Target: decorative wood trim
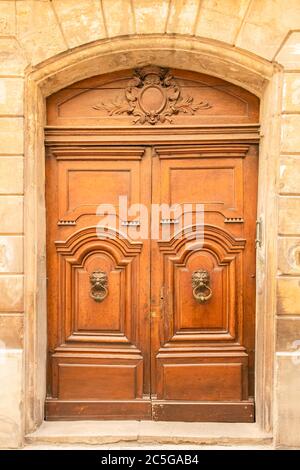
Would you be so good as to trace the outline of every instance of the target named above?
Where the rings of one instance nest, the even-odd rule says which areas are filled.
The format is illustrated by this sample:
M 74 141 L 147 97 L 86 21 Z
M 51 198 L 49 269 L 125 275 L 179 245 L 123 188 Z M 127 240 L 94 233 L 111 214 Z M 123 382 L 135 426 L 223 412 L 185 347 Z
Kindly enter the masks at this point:
M 68 312 L 60 322 L 64 322 L 64 338 L 60 341 L 67 349 L 70 344 L 91 343 L 97 345 L 101 344 L 114 343 L 124 347 L 138 349 L 134 346 L 136 330 L 127 321 L 119 331 L 105 332 L 94 331 L 92 329 L 87 332 L 77 330 L 75 319 L 76 301 L 72 297 L 71 292 L 76 290 L 74 284 L 76 276 L 76 272 L 84 267 L 86 259 L 96 253 L 101 252 L 105 253 L 114 260 L 114 269 L 121 271 L 124 278 L 132 287 L 138 267 L 136 263 L 136 257 L 141 252 L 143 244 L 141 242 L 133 241 L 123 237 L 116 231 L 112 229 L 107 230 L 103 239 L 98 237 L 96 227 L 92 226 L 77 231 L 70 236 L 64 241 L 56 241 L 55 243 L 58 256 L 59 267 L 62 283 L 59 287 L 59 307 L 61 312 Z M 131 305 L 132 311 L 135 311 L 135 306 Z M 68 286 L 67 291 L 61 286 Z M 125 305 L 127 301 L 123 299 Z M 126 311 L 124 314 L 127 319 Z
M 259 131 L 260 127 L 259 124 L 240 124 L 236 125 L 212 125 L 190 126 L 172 126 L 172 128 L 164 126 L 146 127 L 140 127 L 138 133 L 135 127 L 102 127 L 98 126 L 94 127 L 71 126 L 45 126 L 45 142 L 46 146 L 56 146 L 65 147 L 77 144 L 88 148 L 93 145 L 98 145 L 102 144 L 103 146 L 129 143 L 138 144 L 169 144 L 171 143 L 194 144 L 205 142 L 217 143 L 238 141 L 239 144 L 248 143 L 258 143 L 260 135 Z
M 241 217 L 227 217 L 224 219 L 224 223 L 242 223 L 240 224 L 244 223 L 244 219 Z
M 160 147 L 162 146 L 155 147 L 155 152 L 157 156 L 161 159 L 171 159 L 173 160 L 177 158 L 224 158 L 224 156 L 232 158 L 245 158 L 249 150 L 250 145 L 248 144 L 241 145 L 237 144 L 204 144 L 195 145 L 173 146 L 175 145 Z
M 124 92 L 115 99 L 110 102 L 102 102 L 91 107 L 96 110 L 100 110 L 105 109 L 110 116 L 126 114 L 134 117 L 133 124 L 147 124 L 154 125 L 167 122 L 172 123 L 172 116 L 181 113 L 192 115 L 202 109 L 208 109 L 212 107 L 207 101 L 202 101 L 198 103 L 194 103 L 194 98 L 190 96 L 183 96 L 182 91 L 180 86 L 173 76 L 169 69 L 151 65 L 141 68 L 135 69 L 132 78 L 129 80 L 128 85 Z
M 242 258 L 246 240 L 241 238 L 236 238 L 222 228 L 206 224 L 200 232 L 196 225 L 189 227 L 189 230 L 183 230 L 182 237 L 177 237 L 178 233 L 168 241 L 158 241 L 159 247 L 164 256 L 163 263 L 165 286 L 166 292 L 175 294 L 176 290 L 172 287 L 177 269 L 185 266 L 187 260 L 191 254 L 194 246 L 198 245 L 197 236 L 202 232 L 204 237 L 201 251 L 210 253 L 216 260 L 218 266 L 223 266 L 227 274 L 228 279 L 232 279 L 232 273 L 235 273 L 235 279 L 242 283 Z M 201 351 L 201 344 L 210 341 L 212 346 L 220 347 L 222 351 L 227 349 L 226 342 L 230 342 L 236 346 L 240 346 L 239 350 L 245 349 L 241 344 L 242 331 L 240 325 L 235 323 L 235 312 L 241 312 L 242 306 L 239 302 L 232 308 L 228 310 L 229 327 L 222 330 L 214 331 L 208 329 L 206 332 L 194 330 L 191 333 L 184 330 L 175 330 L 174 321 L 176 310 L 176 301 L 170 297 L 166 297 L 168 300 L 165 305 L 169 322 L 165 335 L 163 346 L 159 352 L 168 353 L 169 345 L 179 344 L 183 351 L 188 352 L 189 348 L 183 341 L 193 341 L 191 348 L 196 347 Z M 238 297 L 234 283 L 231 287 Z
M 142 358 L 140 349 L 136 347 L 129 349 L 127 343 L 125 350 L 123 344 L 114 345 L 110 345 L 106 348 L 101 346 L 101 351 L 90 345 L 86 345 L 82 346 L 81 344 L 71 345 L 63 345 L 55 347 L 55 352 L 53 353 L 53 357 L 67 358 L 76 355 L 76 357 L 96 358 L 109 359 L 114 355 L 116 355 L 122 359 L 132 358 L 137 360 Z
M 88 419 L 105 419 L 130 420 L 151 419 L 152 409 L 152 405 L 150 399 L 142 399 L 115 401 L 77 401 L 61 400 L 48 398 L 47 397 L 45 407 L 46 420 L 68 420 L 73 419 L 77 420 Z M 81 411 L 84 407 L 85 413 L 83 416 Z
M 132 147 L 128 148 L 122 147 L 107 147 L 103 146 L 99 147 L 91 147 L 84 149 L 77 146 L 77 148 L 70 145 L 67 147 L 63 146 L 50 149 L 50 153 L 58 160 L 94 160 L 110 160 L 141 160 L 145 152 L 145 147 L 138 147 L 136 148 Z
M 221 263 L 225 254 L 230 254 L 237 253 L 244 249 L 246 241 L 245 239 L 233 237 L 230 233 L 218 227 L 211 225 L 204 225 L 202 229 L 205 236 L 203 247 L 211 243 L 214 244 L 214 251 Z M 190 226 L 189 230 L 185 229 L 183 231 L 183 237 L 178 237 L 177 235 L 168 241 L 159 241 L 158 243 L 162 252 L 171 255 L 177 255 L 182 250 L 183 257 L 178 258 L 178 262 L 183 262 L 189 250 L 185 249 L 185 245 L 197 239 L 197 235 L 199 235 L 199 231 L 197 231 L 197 226 Z
M 81 260 L 85 253 L 85 248 L 88 243 L 92 243 L 97 247 L 103 243 L 105 244 L 109 238 L 111 244 L 110 249 L 112 252 L 112 247 L 115 247 L 117 251 L 113 251 L 115 256 L 116 262 L 120 262 L 120 256 L 117 254 L 119 250 L 124 256 L 134 256 L 140 253 L 143 245 L 142 242 L 132 241 L 125 237 L 119 236 L 118 232 L 111 228 L 106 230 L 104 239 L 99 238 L 97 235 L 97 227 L 92 226 L 79 230 L 74 233 L 64 241 L 56 241 L 55 243 L 58 253 L 62 255 L 73 255 L 83 247 L 80 259 Z M 92 249 L 89 245 L 88 250 Z
M 153 421 L 167 420 L 168 421 L 180 421 L 193 422 L 197 421 L 206 422 L 217 422 L 221 421 L 226 422 L 254 422 L 255 414 L 254 402 L 251 399 L 240 402 L 195 402 L 175 401 L 166 403 L 165 401 L 153 401 L 152 408 Z
M 58 220 L 57 225 L 60 226 L 74 226 L 76 225 L 76 221 L 74 220 L 60 220 L 62 219 Z

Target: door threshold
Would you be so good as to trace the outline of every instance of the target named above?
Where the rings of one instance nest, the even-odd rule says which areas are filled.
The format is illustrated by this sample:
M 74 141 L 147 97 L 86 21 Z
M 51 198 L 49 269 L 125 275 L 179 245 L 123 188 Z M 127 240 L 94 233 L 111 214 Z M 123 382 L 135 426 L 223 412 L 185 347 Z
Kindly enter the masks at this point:
M 27 435 L 25 439 L 26 444 L 43 445 L 68 444 L 99 445 L 104 444 L 123 443 L 140 444 L 144 443 L 153 444 L 166 444 L 225 445 L 270 445 L 272 441 L 272 435 L 261 430 L 257 423 L 200 423 L 149 421 L 82 421 L 44 421 L 37 430 Z

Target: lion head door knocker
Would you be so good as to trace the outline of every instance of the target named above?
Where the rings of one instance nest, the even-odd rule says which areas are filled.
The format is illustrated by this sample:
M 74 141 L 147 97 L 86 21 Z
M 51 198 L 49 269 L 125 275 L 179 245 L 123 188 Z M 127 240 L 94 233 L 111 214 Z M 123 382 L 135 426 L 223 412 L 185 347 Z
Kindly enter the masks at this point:
M 101 302 L 107 297 L 108 293 L 108 278 L 107 273 L 104 272 L 100 270 L 96 270 L 90 274 L 90 282 L 91 286 L 90 293 L 90 297 L 97 302 Z
M 212 290 L 210 286 L 210 276 L 208 272 L 208 271 L 200 269 L 193 272 L 192 277 L 192 281 L 193 295 L 197 302 L 202 303 L 207 302 L 212 296 Z

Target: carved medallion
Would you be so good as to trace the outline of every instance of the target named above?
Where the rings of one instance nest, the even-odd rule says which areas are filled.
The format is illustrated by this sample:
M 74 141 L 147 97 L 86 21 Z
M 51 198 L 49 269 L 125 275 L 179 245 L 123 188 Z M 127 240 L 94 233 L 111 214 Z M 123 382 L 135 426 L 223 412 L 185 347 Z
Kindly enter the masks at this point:
M 104 109 L 107 111 L 109 116 L 126 114 L 134 116 L 133 124 L 147 124 L 154 125 L 158 123 L 172 122 L 172 116 L 181 113 L 193 115 L 198 110 L 211 108 L 211 106 L 206 100 L 196 104 L 191 96 L 183 97 L 180 87 L 168 69 L 155 66 L 147 66 L 135 70 L 133 77 L 129 82 L 125 90 L 124 95 L 110 102 L 94 105 L 93 109 L 99 110 Z

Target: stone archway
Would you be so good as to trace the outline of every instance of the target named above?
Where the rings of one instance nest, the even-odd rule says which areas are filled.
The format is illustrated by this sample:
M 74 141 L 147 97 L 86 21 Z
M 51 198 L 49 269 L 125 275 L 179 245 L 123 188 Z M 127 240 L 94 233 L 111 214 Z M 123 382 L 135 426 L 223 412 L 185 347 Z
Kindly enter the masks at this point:
M 26 75 L 27 101 L 25 110 L 26 126 L 25 157 L 25 212 L 26 216 L 25 261 L 26 278 L 25 291 L 25 307 L 27 314 L 25 330 L 25 349 L 26 365 L 25 376 L 26 432 L 32 431 L 43 421 L 43 405 L 45 393 L 46 329 L 46 299 L 45 254 L 44 151 L 43 127 L 45 120 L 45 97 L 72 83 L 97 74 L 154 63 L 167 67 L 171 66 L 204 73 L 226 79 L 247 89 L 262 98 L 261 124 L 263 137 L 260 154 L 259 201 L 258 213 L 265 228 L 270 220 L 269 230 L 263 230 L 262 242 L 258 252 L 257 275 L 257 356 L 256 374 L 257 420 L 262 429 L 269 431 L 272 426 L 271 419 L 273 368 L 273 328 L 275 292 L 276 228 L 272 222 L 277 212 L 275 194 L 276 160 L 278 156 L 277 127 L 281 77 L 279 70 L 274 69 L 273 65 L 258 58 L 219 44 L 161 36 L 156 36 L 149 38 L 119 39 L 92 44 L 52 59 Z M 268 143 L 272 137 L 272 165 L 268 153 Z

